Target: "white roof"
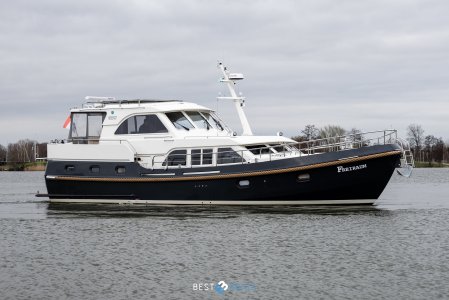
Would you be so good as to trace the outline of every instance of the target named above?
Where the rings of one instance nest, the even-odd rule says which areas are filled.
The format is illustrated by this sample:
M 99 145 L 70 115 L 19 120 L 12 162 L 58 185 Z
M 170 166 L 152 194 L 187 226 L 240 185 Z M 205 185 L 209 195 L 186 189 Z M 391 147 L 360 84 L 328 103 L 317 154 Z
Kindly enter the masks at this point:
M 206 111 L 213 111 L 213 110 L 204 106 L 199 105 L 195 103 L 172 100 L 123 100 L 123 102 L 116 101 L 106 102 L 101 102 L 87 103 L 82 106 L 82 108 L 75 108 L 71 110 L 72 112 L 93 111 L 123 110 L 127 110 L 128 114 L 135 113 L 128 110 L 134 109 L 138 112 L 164 112 L 185 110 Z

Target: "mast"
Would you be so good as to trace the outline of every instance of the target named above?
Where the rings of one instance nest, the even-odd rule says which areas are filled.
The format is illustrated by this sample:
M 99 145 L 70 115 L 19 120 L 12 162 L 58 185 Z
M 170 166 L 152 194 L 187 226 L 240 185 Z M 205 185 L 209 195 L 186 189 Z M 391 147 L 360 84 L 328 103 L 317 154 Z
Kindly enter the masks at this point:
M 245 113 L 243 109 L 245 98 L 237 95 L 234 86 L 236 80 L 243 80 L 243 74 L 237 73 L 229 73 L 224 65 L 219 61 L 218 68 L 223 72 L 223 78 L 219 81 L 227 84 L 231 97 L 219 97 L 216 99 L 225 100 L 233 100 L 236 109 L 243 129 L 242 135 L 248 136 L 253 134 Z

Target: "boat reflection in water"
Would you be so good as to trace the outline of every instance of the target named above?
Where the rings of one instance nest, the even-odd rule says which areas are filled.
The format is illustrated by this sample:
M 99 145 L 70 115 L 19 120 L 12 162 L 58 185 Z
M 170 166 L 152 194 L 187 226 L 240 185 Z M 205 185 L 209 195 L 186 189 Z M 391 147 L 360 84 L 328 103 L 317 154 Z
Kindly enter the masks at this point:
M 47 210 L 47 216 L 51 218 L 87 218 L 91 217 L 96 218 L 143 218 L 147 217 L 176 218 L 232 218 L 241 216 L 247 214 L 260 214 L 276 216 L 277 215 L 314 215 L 332 215 L 379 214 L 383 215 L 391 212 L 380 208 L 373 205 L 369 206 L 365 205 L 315 205 L 299 206 L 295 205 L 291 206 L 282 205 L 278 206 L 252 206 L 194 205 L 185 205 L 181 206 L 177 205 L 166 206 L 152 205 L 148 206 L 140 205 L 95 204 L 49 203 Z

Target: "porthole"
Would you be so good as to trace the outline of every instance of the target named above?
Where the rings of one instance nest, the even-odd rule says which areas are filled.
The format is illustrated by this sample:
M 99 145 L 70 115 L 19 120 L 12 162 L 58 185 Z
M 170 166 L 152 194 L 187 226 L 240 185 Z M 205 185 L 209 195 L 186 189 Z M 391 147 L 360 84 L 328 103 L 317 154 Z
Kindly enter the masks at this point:
M 297 177 L 297 181 L 300 182 L 306 182 L 310 181 L 310 174 L 306 173 L 302 173 L 304 174 L 299 174 Z
M 241 180 L 238 182 L 238 186 L 241 188 L 246 188 L 250 186 L 250 181 L 248 180 Z
M 91 166 L 90 168 L 90 172 L 93 173 L 99 173 L 100 171 L 100 167 L 96 165 L 95 166 Z
M 119 174 L 124 174 L 126 172 L 126 168 L 123 166 L 117 166 L 116 169 L 116 173 Z
M 66 172 L 73 172 L 75 170 L 75 166 L 71 165 L 66 165 L 65 168 Z

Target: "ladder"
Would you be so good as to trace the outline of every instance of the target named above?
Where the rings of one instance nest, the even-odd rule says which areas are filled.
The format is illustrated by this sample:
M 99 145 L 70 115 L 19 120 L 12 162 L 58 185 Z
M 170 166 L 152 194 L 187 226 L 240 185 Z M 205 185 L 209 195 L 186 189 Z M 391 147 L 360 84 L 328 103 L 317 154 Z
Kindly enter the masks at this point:
M 399 175 L 406 177 L 410 177 L 413 169 L 415 166 L 413 155 L 410 146 L 408 142 L 402 139 L 398 138 L 397 137 L 396 142 L 401 148 L 402 154 L 400 160 L 400 165 L 398 170 L 397 171 Z

